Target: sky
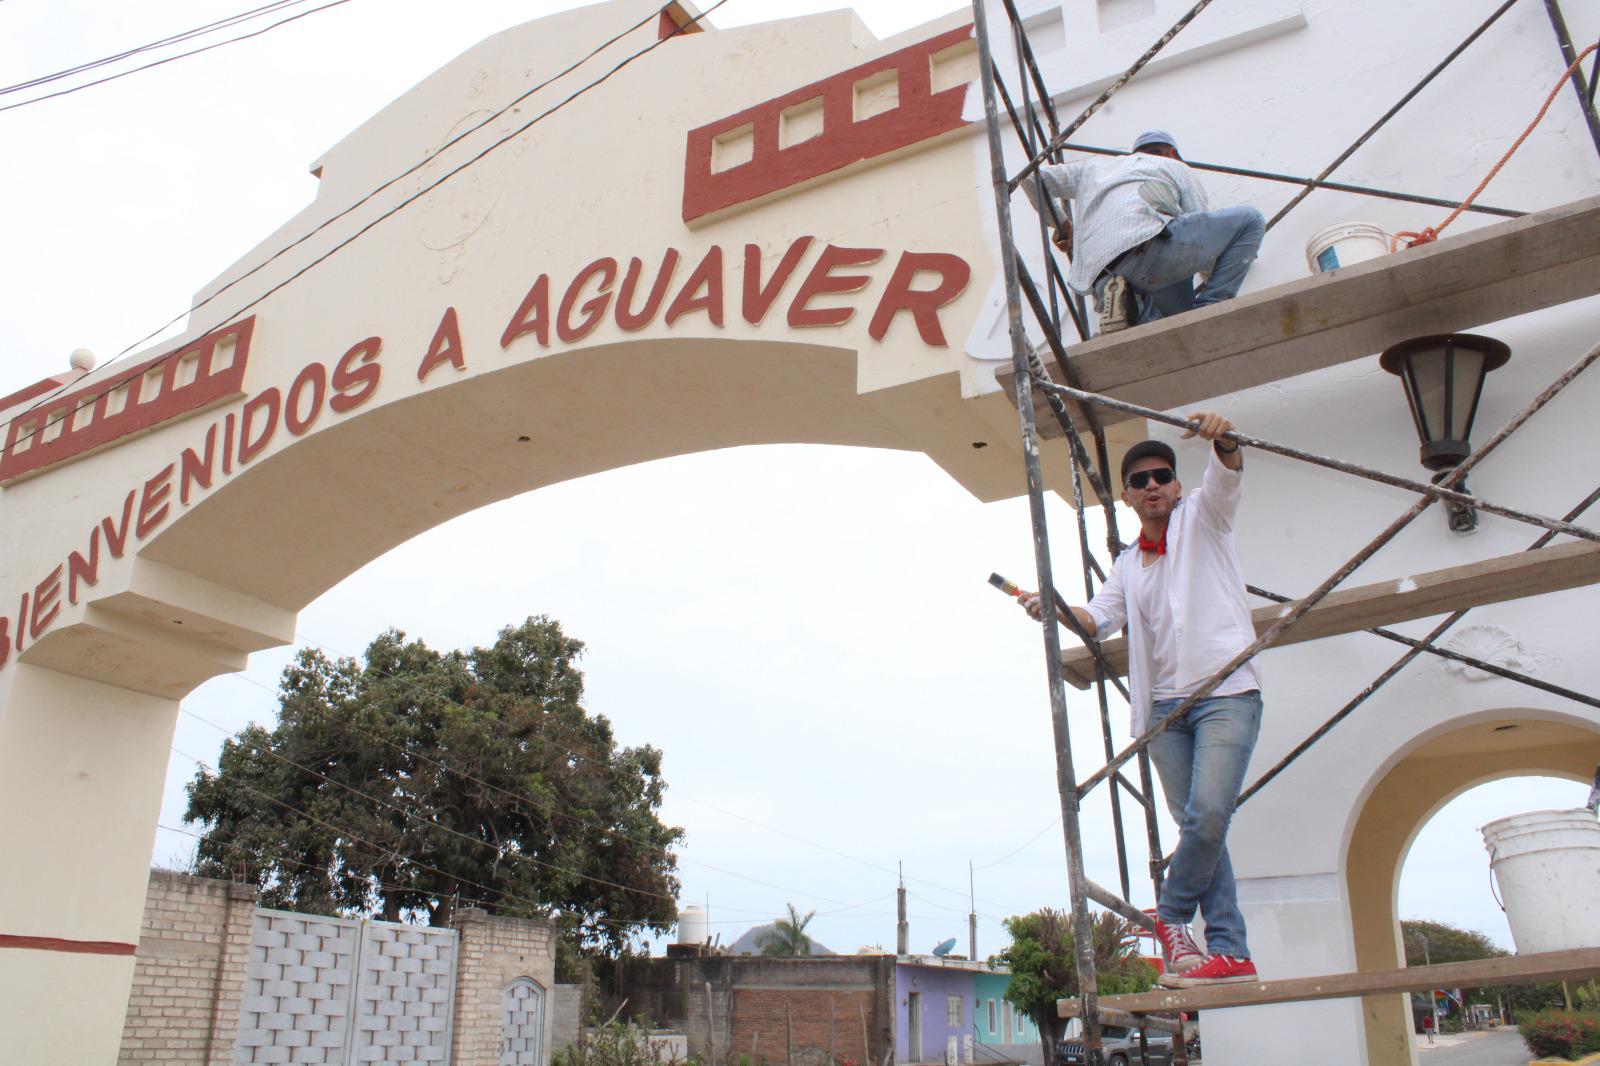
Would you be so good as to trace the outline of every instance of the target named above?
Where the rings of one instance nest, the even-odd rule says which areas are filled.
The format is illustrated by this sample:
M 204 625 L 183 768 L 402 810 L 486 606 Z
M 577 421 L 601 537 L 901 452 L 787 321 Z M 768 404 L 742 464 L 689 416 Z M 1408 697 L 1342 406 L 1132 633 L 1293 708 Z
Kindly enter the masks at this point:
M 818 913 L 809 931 L 834 950 L 894 945 L 897 870 L 906 876 L 913 951 L 957 936 L 964 952 L 970 881 L 979 917 L 978 954 L 1003 947 L 1002 917 L 1067 902 L 1048 705 L 1038 630 L 984 581 L 995 570 L 1028 585 L 1035 569 L 1025 500 L 979 504 L 923 455 L 817 446 L 741 448 L 655 462 L 550 487 L 472 513 L 420 536 L 360 570 L 300 613 L 298 643 L 350 655 L 391 625 L 442 650 L 490 643 L 499 628 L 545 613 L 586 644 L 587 707 L 610 718 L 622 742 L 663 748 L 668 792 L 662 818 L 687 832 L 680 854 L 681 903 L 703 905 L 724 944 L 792 904 Z M 0 395 L 65 369 L 70 351 L 85 346 L 105 362 L 185 310 L 193 292 L 313 198 L 309 163 L 340 137 L 453 56 L 500 29 L 567 6 L 542 1 L 345 0 L 257 38 L 56 99 L 0 112 L 0 195 L 8 253 L 0 262 Z M 1478 929 L 1510 947 L 1477 827 L 1506 813 L 1582 804 L 1586 789 L 1568 782 L 1518 780 L 1485 786 L 1456 799 L 1428 824 L 1413 847 L 1401 885 L 1400 913 Z M 9 85 L 206 23 L 246 6 L 171 0 L 157 6 L 64 0 L 9 0 L 0 7 L 0 80 Z M 274 717 L 276 680 L 294 648 L 258 653 L 245 673 L 211 680 L 182 702 L 153 861 L 181 866 L 195 842 L 183 833 L 184 785 L 232 731 Z M 883 37 L 939 16 L 957 5 L 865 0 L 855 9 Z M 792 0 L 729 0 L 712 21 L 727 27 L 837 8 Z M 1115 883 L 1103 788 L 1086 812 L 1090 875 Z M 1059 569 L 1077 572 L 1069 510 L 1051 509 Z M 1073 698 L 1081 743 L 1099 745 L 1091 701 Z M 498 562 L 507 549 L 522 561 L 509 578 Z M 38 92 L 0 94 L 0 109 Z

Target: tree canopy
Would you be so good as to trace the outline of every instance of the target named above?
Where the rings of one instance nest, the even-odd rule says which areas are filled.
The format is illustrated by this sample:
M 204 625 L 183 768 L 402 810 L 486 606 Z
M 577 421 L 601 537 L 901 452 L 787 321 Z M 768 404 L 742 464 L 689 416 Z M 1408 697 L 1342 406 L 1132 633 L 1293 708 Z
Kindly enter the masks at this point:
M 995 960 L 1009 967 L 1012 977 L 1004 997 L 1031 1018 L 1047 1039 L 1045 1047 L 1052 1050 L 1060 1040 L 1063 1026 L 1057 1010 L 1057 1000 L 1078 995 L 1078 973 L 1071 913 L 1045 908 L 1030 914 L 1007 918 L 1004 924 L 1013 941 Z M 1156 974 L 1151 966 L 1139 958 L 1132 925 L 1113 913 L 1103 912 L 1090 922 L 1098 991 L 1106 995 L 1147 991 L 1154 987 Z
M 203 824 L 196 872 L 216 876 L 244 875 L 265 905 L 323 914 L 369 915 L 445 925 L 457 906 L 474 905 L 495 913 L 555 918 L 573 943 L 593 953 L 617 954 L 635 930 L 667 931 L 676 918 L 676 844 L 684 834 L 656 816 L 665 791 L 661 752 L 654 747 L 618 748 L 608 719 L 582 708 L 583 676 L 575 663 L 584 645 L 564 634 L 558 622 L 542 616 L 502 629 L 492 646 L 440 653 L 392 628 L 371 641 L 362 663 L 304 648 L 281 677 L 279 719 L 275 727 L 249 726 L 224 743 L 215 774 L 202 768 L 188 786 L 187 820 Z
M 804 931 L 816 914 L 815 909 L 802 916 L 792 903 L 787 903 L 787 917 L 777 919 L 770 930 L 762 934 L 758 941 L 761 953 L 766 956 L 810 956 L 813 942 Z

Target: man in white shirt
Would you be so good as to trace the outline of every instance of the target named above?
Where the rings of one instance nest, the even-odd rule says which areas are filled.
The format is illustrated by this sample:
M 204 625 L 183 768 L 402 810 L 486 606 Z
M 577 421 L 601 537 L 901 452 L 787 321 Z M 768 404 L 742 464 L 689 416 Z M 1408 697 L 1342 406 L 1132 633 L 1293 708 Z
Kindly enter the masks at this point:
M 1200 488 L 1186 495 L 1176 475 L 1176 457 L 1170 445 L 1152 439 L 1131 447 L 1122 463 L 1123 500 L 1141 520 L 1138 546 L 1123 552 L 1088 607 L 1070 609 L 1089 636 L 1108 636 L 1127 625 L 1132 734 L 1138 736 L 1177 707 L 1256 638 L 1231 526 L 1241 497 L 1243 460 L 1237 444 L 1219 438 L 1234 427 L 1220 414 L 1203 412 L 1188 416 L 1194 427 L 1184 435 L 1213 442 Z M 1262 706 L 1258 669 L 1250 660 L 1149 743 L 1149 749 L 1179 834 L 1157 902 L 1157 930 L 1168 965 L 1161 983 L 1179 986 L 1256 980 L 1225 840 L 1259 729 Z M 1196 946 L 1187 925 L 1199 910 L 1205 920 L 1209 957 Z M 1040 618 L 1039 596 L 1025 593 L 1018 598 L 1032 618 Z
M 1206 195 L 1179 154 L 1174 137 L 1163 130 L 1149 130 L 1135 139 L 1130 155 L 1092 158 L 1041 167 L 1022 184 L 1034 207 L 1049 218 L 1043 196 L 1073 201 L 1077 207 L 1072 229 L 1068 285 L 1081 294 L 1093 294 L 1100 312 L 1100 333 L 1111 332 L 1235 297 L 1264 237 L 1265 223 L 1260 211 L 1247 205 L 1210 210 Z M 1198 292 L 1193 285 L 1196 274 L 1208 275 Z

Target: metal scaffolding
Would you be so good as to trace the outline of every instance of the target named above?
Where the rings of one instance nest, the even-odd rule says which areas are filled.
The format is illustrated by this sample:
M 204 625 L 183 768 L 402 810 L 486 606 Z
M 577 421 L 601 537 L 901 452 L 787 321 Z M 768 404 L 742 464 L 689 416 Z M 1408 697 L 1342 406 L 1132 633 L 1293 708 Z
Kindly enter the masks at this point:
M 1174 1032 L 1174 1062 L 1186 1063 L 1181 1023 L 1148 1010 L 1132 1013 L 1099 1003 L 1088 905 L 1091 901 L 1149 929 L 1153 920 L 1132 904 L 1123 798 L 1142 808 L 1153 890 L 1159 898 L 1164 862 L 1147 744 L 1243 664 L 1276 643 L 1298 620 L 1434 502 L 1470 507 L 1543 529 L 1529 550 L 1543 547 L 1559 534 L 1597 542 L 1600 532 L 1574 523 L 1600 496 L 1598 488 L 1558 520 L 1478 498 L 1465 490 L 1466 475 L 1600 357 L 1600 345 L 1589 351 L 1464 461 L 1430 485 L 1235 432 L 1225 435 L 1233 441 L 1417 494 L 1408 508 L 1308 594 L 1296 600 L 1250 585 L 1249 593 L 1288 607 L 1255 641 L 1120 752 L 1112 738 L 1110 694 L 1129 695 L 1096 639 L 1084 632 L 1054 585 L 1035 399 L 1038 394 L 1062 430 L 1068 448 L 1084 595 L 1091 598 L 1109 570 L 1095 557 L 1085 510 L 1097 501 L 1106 520 L 1106 549 L 1113 563 L 1121 550 L 1106 432 L 1098 412 L 1104 409 L 1184 428 L 1184 420 L 1079 387 L 1062 331 L 1070 326 L 1079 341 L 1089 339 L 1084 299 L 1068 287 L 1051 248 L 1051 232 L 1066 222 L 1046 194 L 1037 225 L 1044 266 L 1043 282 L 1035 280 L 1021 254 L 1011 211 L 1011 193 L 1042 165 L 1060 161 L 1062 151 L 1122 154 L 1069 141 L 1075 132 L 1211 3 L 1200 0 L 1074 120 L 1062 125 L 1014 0 L 1000 0 L 1009 30 L 1015 85 L 996 63 L 984 0 L 972 0 L 1005 289 L 1007 317 L 1037 570 L 1076 961 L 1080 984 L 1075 1011 L 1083 1019 L 1086 1063 L 1103 1066 L 1102 1022 L 1138 1028 L 1142 1057 L 1148 1063 L 1145 1027 Z M 1516 217 L 1524 212 L 1329 181 L 1330 175 L 1517 2 L 1506 0 L 1369 128 L 1314 178 L 1185 161 L 1193 168 L 1303 186 L 1269 224 L 1275 224 L 1314 191 L 1323 189 Z M 1239 804 L 1253 796 L 1413 660 L 1427 652 L 1596 708 L 1600 699 L 1434 645 L 1467 611 L 1457 609 L 1419 641 L 1377 626 L 1366 631 L 1408 647 L 1403 655 L 1239 795 Z M 1058 621 L 1082 641 L 1092 658 L 1105 761 L 1080 782 L 1069 729 Z M 1103 887 L 1085 875 L 1081 815 L 1084 798 L 1101 783 L 1108 783 L 1120 895 Z M 1600 151 L 1600 122 L 1593 104 L 1594 86 L 1580 70 L 1556 0 L 1543 0 L 1586 121 Z M 1024 315 L 1032 316 L 1064 382 L 1055 382 L 1027 332 Z M 1003 127 L 1009 127 L 1028 160 L 1016 174 L 1006 173 Z M 1121 771 L 1131 761 L 1137 767 L 1137 785 Z

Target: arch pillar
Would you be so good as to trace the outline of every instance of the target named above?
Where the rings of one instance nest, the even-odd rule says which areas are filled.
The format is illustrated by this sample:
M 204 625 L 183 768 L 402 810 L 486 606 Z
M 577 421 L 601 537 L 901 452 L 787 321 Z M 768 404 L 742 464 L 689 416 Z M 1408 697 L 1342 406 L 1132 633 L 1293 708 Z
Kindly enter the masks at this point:
M 164 565 L 138 559 L 119 575 L 104 574 L 102 596 L 64 610 L 62 620 L 0 672 L 0 850 L 6 873 L 0 882 L 0 1016 L 8 1061 L 67 1064 L 116 1061 L 121 1040 L 169 754 L 181 697 L 206 678 L 244 668 L 248 652 L 292 640 L 294 616 Z

